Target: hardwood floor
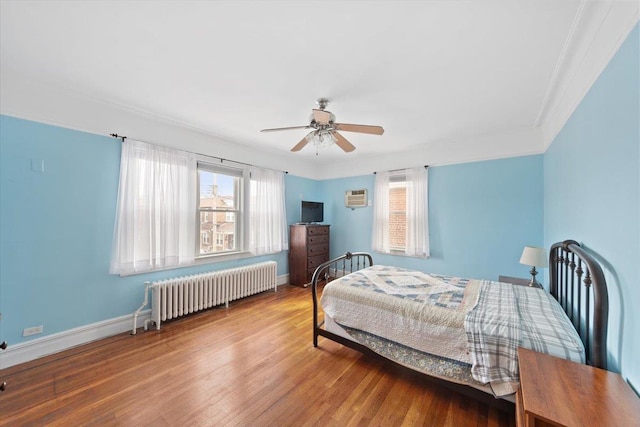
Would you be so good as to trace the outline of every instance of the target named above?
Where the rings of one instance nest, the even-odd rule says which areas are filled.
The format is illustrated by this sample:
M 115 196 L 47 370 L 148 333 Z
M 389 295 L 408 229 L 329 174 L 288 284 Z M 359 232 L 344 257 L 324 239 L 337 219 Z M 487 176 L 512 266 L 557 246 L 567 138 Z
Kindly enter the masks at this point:
M 217 308 L 164 324 L 160 331 L 139 331 L 137 335 L 123 334 L 3 370 L 0 375 L 8 384 L 7 390 L 0 395 L 0 425 L 22 426 L 35 425 L 209 426 L 366 425 L 395 426 L 431 425 L 436 426 L 515 426 L 514 416 L 429 383 L 424 377 L 388 362 L 380 361 L 322 338 L 317 349 L 312 346 L 311 298 L 308 289 L 281 285 L 277 293 L 267 292 L 231 303 L 229 309 Z

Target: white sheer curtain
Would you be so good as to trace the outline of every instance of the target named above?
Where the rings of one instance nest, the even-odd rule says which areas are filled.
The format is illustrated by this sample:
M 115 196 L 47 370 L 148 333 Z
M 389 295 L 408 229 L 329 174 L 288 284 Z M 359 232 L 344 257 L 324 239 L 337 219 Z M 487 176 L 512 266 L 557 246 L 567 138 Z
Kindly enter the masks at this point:
M 406 181 L 406 241 L 405 254 L 409 256 L 426 257 L 430 256 L 428 229 L 428 169 L 421 167 L 407 169 L 405 177 Z
M 192 264 L 194 260 L 195 248 L 197 160 L 194 154 L 126 139 L 123 143 L 121 157 L 120 176 L 110 273 L 115 274 L 128 274 L 176 266 Z
M 253 167 L 250 169 L 249 220 L 249 244 L 251 253 L 258 255 L 280 252 L 288 249 L 288 238 L 286 214 L 284 177 L 283 172 Z
M 428 224 L 428 181 L 427 170 L 423 167 L 393 171 L 378 172 L 375 179 L 374 192 L 374 203 L 372 241 L 372 249 L 379 252 L 418 257 L 426 257 L 430 256 L 429 247 Z M 405 190 L 399 194 L 391 192 L 393 188 Z M 393 235 L 403 229 L 405 230 L 404 236 Z
M 380 252 L 387 253 L 391 253 L 390 240 L 390 235 L 389 231 L 390 227 L 390 211 L 389 200 L 390 174 L 387 170 L 382 172 L 377 172 L 375 177 L 374 192 L 373 224 L 372 237 L 372 250 Z

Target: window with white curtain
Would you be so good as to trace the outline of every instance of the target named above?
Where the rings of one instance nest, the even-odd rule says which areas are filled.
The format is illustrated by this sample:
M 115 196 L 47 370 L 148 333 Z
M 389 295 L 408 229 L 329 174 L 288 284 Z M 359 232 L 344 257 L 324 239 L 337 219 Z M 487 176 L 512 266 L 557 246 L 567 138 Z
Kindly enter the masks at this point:
M 288 249 L 288 229 L 286 217 L 285 194 L 284 177 L 283 172 L 253 167 L 250 169 L 249 226 L 249 249 L 252 254 L 259 255 L 280 252 Z
M 381 172 L 376 173 L 374 192 L 374 202 L 372 242 L 372 249 L 379 252 L 391 254 L 419 257 L 429 257 L 428 216 L 428 186 L 427 169 L 423 167 L 416 168 Z
M 191 265 L 198 259 L 251 252 L 254 256 L 288 250 L 284 179 L 283 172 L 253 167 L 249 168 L 233 168 L 206 162 L 208 157 L 127 139 L 122 146 L 120 177 L 110 274 L 128 274 Z
M 119 187 L 110 272 L 114 274 L 127 274 L 192 264 L 194 260 L 195 233 L 196 175 L 196 159 L 194 154 L 127 139 L 122 146 Z

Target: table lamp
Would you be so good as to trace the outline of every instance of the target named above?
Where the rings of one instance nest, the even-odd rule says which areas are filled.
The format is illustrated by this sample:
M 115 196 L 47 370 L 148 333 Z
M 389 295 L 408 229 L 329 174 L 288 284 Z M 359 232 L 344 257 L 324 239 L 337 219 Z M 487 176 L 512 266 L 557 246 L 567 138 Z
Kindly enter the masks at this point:
M 536 280 L 536 276 L 537 272 L 536 267 L 544 268 L 548 267 L 548 262 L 544 248 L 537 247 L 525 246 L 520 261 L 521 264 L 530 266 L 533 268 L 529 271 L 532 276 L 529 286 L 536 287 L 542 287 Z

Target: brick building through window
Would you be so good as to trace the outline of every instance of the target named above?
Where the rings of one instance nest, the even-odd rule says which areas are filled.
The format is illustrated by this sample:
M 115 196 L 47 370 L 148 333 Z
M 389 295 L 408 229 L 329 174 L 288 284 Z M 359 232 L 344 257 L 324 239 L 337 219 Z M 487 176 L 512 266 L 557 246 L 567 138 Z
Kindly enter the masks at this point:
M 198 217 L 199 242 L 196 255 L 201 256 L 241 250 L 241 239 L 239 235 L 239 225 L 242 219 L 242 214 L 240 196 L 240 190 L 242 183 L 242 171 L 218 167 L 208 164 L 198 163 L 198 180 L 199 186 Z
M 389 189 L 389 242 L 392 249 L 404 249 L 406 245 L 406 220 L 407 216 L 406 207 L 406 182 L 391 182 Z

